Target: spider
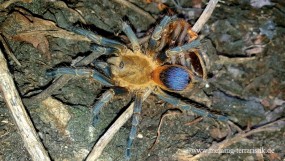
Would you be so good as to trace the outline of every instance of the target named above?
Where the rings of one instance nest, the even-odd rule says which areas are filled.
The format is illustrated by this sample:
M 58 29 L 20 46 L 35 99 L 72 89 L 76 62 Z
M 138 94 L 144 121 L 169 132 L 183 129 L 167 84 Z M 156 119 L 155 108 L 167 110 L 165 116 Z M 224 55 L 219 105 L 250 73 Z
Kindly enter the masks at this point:
M 96 69 L 91 69 L 81 68 L 77 69 L 64 67 L 55 69 L 47 72 L 47 76 L 56 76 L 66 74 L 85 76 L 92 77 L 103 85 L 111 88 L 105 91 L 93 107 L 93 125 L 95 126 L 98 122 L 101 109 L 116 95 L 126 91 L 130 93 L 134 96 L 134 112 L 132 120 L 132 125 L 129 137 L 127 142 L 126 155 L 128 161 L 131 156 L 131 146 L 136 135 L 143 101 L 142 95 L 145 91 L 150 90 L 161 99 L 169 103 L 180 107 L 184 110 L 190 110 L 198 115 L 214 118 L 225 122 L 229 119 L 225 116 L 213 114 L 201 109 L 194 107 L 190 104 L 183 101 L 177 98 L 168 93 L 174 92 L 179 94 L 184 91 L 191 90 L 196 82 L 207 79 L 207 75 L 204 61 L 197 49 L 200 45 L 199 40 L 196 40 L 198 35 L 193 31 L 188 23 L 183 19 L 172 16 L 173 17 L 165 16 L 155 28 L 150 36 L 148 43 L 144 46 L 140 45 L 137 37 L 129 25 L 125 22 L 122 23 L 122 30 L 128 38 L 131 45 L 131 49 L 121 42 L 106 38 L 99 35 L 88 30 L 77 27 L 71 27 L 70 30 L 76 33 L 87 37 L 96 44 L 92 46 L 92 50 L 98 54 L 98 57 L 102 55 L 109 56 L 106 62 L 95 60 L 93 63 Z

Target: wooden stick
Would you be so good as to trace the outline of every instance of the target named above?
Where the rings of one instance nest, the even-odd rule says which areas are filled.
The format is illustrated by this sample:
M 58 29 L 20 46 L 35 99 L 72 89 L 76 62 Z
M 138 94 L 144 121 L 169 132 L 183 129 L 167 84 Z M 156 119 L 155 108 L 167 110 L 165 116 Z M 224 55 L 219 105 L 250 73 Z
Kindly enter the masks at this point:
M 7 43 L 5 38 L 1 33 L 0 35 L 0 40 L 2 43 L 5 50 L 8 55 L 9 56 L 10 56 L 13 61 L 15 61 L 16 64 L 21 67 L 21 64 L 17 59 L 10 48 L 10 47 Z
M 197 33 L 199 33 L 200 32 L 202 28 L 209 19 L 212 14 L 212 13 L 216 6 L 219 0 L 210 0 L 207 6 L 204 10 L 200 17 L 197 21 L 192 28 L 192 30 L 196 32 Z
M 31 157 L 33 161 L 50 161 L 50 159 L 39 138 L 27 113 L 26 112 L 20 97 L 18 93 L 11 75 L 8 69 L 7 64 L 1 49 L 0 50 L 0 88 L 4 97 L 4 99 L 7 105 L 18 128 L 18 130 L 21 136 L 25 146 Z
M 130 119 L 133 113 L 133 109 L 134 103 L 133 103 L 127 108 L 128 109 L 121 114 L 121 115 L 111 126 L 98 141 L 95 145 L 92 150 L 87 157 L 86 161 L 93 161 L 99 158 L 103 150 L 111 140 L 115 134 L 116 133 L 117 133 L 120 128 L 124 125 L 126 121 Z M 216 5 L 217 4 L 213 2 L 217 2 L 219 0 L 211 0 L 206 8 L 200 17 L 197 21 L 194 26 L 196 26 L 193 31 L 198 32 L 199 32 L 208 19 L 209 19 L 212 12 L 209 12 L 209 10 L 212 10 L 213 11 Z M 145 94 L 144 99 L 152 92 L 150 90 Z
M 281 119 L 275 121 L 271 123 L 266 124 L 255 129 L 253 129 L 247 132 L 242 131 L 235 135 L 233 138 L 229 138 L 224 140 L 219 143 L 211 145 L 208 149 L 210 150 L 211 149 L 220 150 L 229 146 L 233 144 L 238 142 L 244 138 L 245 138 L 251 135 L 261 132 L 270 132 L 279 131 L 285 126 L 283 125 L 275 125 L 277 124 L 285 121 L 285 118 L 281 118 Z M 203 157 L 205 157 L 211 154 L 212 153 L 207 152 L 207 150 L 206 150 L 192 157 L 190 155 L 185 157 L 190 161 L 195 161 Z
M 161 128 L 165 117 L 176 115 L 181 114 L 181 111 L 177 110 L 176 111 L 170 110 L 169 110 L 165 113 L 164 113 L 160 119 L 159 125 L 158 126 L 156 138 L 152 145 L 149 149 L 149 151 L 152 151 L 154 149 L 155 145 L 159 143 L 160 131 Z

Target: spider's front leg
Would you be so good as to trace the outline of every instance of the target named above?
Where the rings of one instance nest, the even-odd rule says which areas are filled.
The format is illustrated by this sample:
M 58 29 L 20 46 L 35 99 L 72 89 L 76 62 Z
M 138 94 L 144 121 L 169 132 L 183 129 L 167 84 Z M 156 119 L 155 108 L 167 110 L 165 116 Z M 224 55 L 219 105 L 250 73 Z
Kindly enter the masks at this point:
M 61 11 L 60 14 L 56 17 L 58 22 L 63 22 L 60 24 L 62 24 L 61 26 L 66 29 L 77 34 L 87 37 L 90 40 L 101 46 L 114 48 L 120 51 L 126 49 L 126 46 L 119 42 L 111 39 L 106 38 L 95 33 L 91 31 L 78 27 L 74 26 L 68 22 L 63 13 Z
M 94 33 L 94 32 L 88 30 L 73 26 L 73 27 L 68 28 L 75 33 L 82 35 L 86 37 L 97 44 L 102 46 L 114 48 L 120 51 L 126 49 L 126 46 L 121 43 L 117 41 L 106 38 Z
M 103 47 L 95 44 L 91 44 L 90 49 L 91 50 L 95 53 L 96 53 L 96 57 L 95 59 L 101 56 L 102 55 L 111 55 L 117 52 L 117 50 L 113 48 Z
M 164 31 L 167 26 L 171 21 L 172 18 L 168 16 L 165 16 L 162 20 L 159 25 L 156 26 L 150 38 L 148 48 L 151 50 L 156 50 L 154 49 L 158 46 L 159 42 L 158 42 L 161 38 Z
M 62 75 L 66 74 L 70 75 L 85 76 L 92 77 L 97 81 L 106 86 L 112 86 L 114 85 L 112 81 L 107 77 L 96 70 L 94 69 L 77 69 L 66 67 L 62 67 L 54 70 L 47 71 L 46 75 L 49 77 L 53 77 Z
M 111 68 L 109 64 L 105 62 L 96 60 L 91 63 L 98 69 L 100 69 L 100 72 L 101 70 L 104 74 L 105 75 L 110 78 L 111 78 L 112 74 L 111 72 Z
M 57 68 L 53 70 L 47 71 L 46 75 L 49 76 L 53 77 L 62 75 L 67 74 L 72 75 L 87 76 L 92 77 L 97 81 L 104 85 L 109 86 L 113 86 L 113 82 L 111 80 L 109 75 L 107 75 L 107 77 L 103 74 L 94 69 L 76 69 L 68 67 L 60 67 L 62 68 Z M 92 45 L 91 46 L 91 50 L 96 54 L 94 58 L 96 59 L 98 57 L 102 55 L 110 55 L 117 51 L 116 50 L 116 49 L 111 48 L 107 48 L 103 47 L 94 44 Z M 98 67 L 101 69 L 99 65 Z M 105 70 L 103 69 L 102 69 L 103 71 Z
M 153 93 L 155 94 L 161 99 L 173 105 L 180 107 L 184 110 L 187 111 L 191 111 L 196 114 L 200 116 L 212 118 L 216 119 L 220 121 L 228 121 L 229 119 L 228 117 L 220 115 L 213 114 L 207 111 L 200 109 L 196 108 L 198 107 L 193 107 L 196 105 L 192 105 L 185 102 L 164 92 L 160 89 L 156 89 Z

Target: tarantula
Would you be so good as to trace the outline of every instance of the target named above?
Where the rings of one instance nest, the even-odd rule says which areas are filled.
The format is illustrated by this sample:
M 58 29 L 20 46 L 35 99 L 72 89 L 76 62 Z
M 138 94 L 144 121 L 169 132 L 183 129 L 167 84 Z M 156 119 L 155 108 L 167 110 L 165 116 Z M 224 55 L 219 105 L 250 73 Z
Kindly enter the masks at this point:
M 111 88 L 103 93 L 99 100 L 95 104 L 93 108 L 93 125 L 97 124 L 99 117 L 99 113 L 103 106 L 109 102 L 113 98 L 115 94 L 122 93 L 122 88 L 135 96 L 134 114 L 132 120 L 132 126 L 127 144 L 126 155 L 127 159 L 130 159 L 131 153 L 131 146 L 136 134 L 143 101 L 142 96 L 145 91 L 149 90 L 163 100 L 176 106 L 180 106 L 183 110 L 190 110 L 198 115 L 210 117 L 224 121 L 228 120 L 226 116 L 216 115 L 197 108 L 167 93 L 166 91 L 178 93 L 192 88 L 195 82 L 202 80 L 207 78 L 205 64 L 200 54 L 196 48 L 201 44 L 197 39 L 197 34 L 191 30 L 190 25 L 185 20 L 175 17 L 165 16 L 159 24 L 155 27 L 145 48 L 140 45 L 137 37 L 129 25 L 123 21 L 122 26 L 122 30 L 126 35 L 131 43 L 132 50 L 122 43 L 117 41 L 105 38 L 88 30 L 76 27 L 71 28 L 72 31 L 85 36 L 98 45 L 92 45 L 93 51 L 101 55 L 110 56 L 106 62 L 94 61 L 94 65 L 97 69 L 88 69 L 58 68 L 46 73 L 50 76 L 68 74 L 86 76 L 90 76 L 102 84 Z

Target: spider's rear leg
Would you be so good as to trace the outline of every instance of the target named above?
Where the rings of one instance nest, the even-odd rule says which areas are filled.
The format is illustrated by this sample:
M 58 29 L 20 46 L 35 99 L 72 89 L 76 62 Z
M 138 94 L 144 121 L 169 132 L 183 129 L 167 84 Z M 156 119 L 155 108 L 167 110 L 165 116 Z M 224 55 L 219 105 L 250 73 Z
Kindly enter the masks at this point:
M 113 88 L 106 91 L 100 96 L 98 101 L 93 105 L 92 110 L 92 124 L 95 128 L 96 125 L 99 121 L 99 115 L 102 108 L 111 101 L 114 96 L 118 94 L 123 94 L 127 92 L 127 90 L 123 88 L 117 87 L 113 87 Z
M 190 51 L 186 54 L 185 55 L 186 67 L 192 70 L 196 75 L 200 77 L 204 80 L 206 80 L 208 76 L 207 73 L 206 63 L 205 62 L 202 55 L 200 55 L 200 52 L 196 49 Z
M 165 29 L 171 21 L 172 18 L 168 16 L 165 16 L 162 20 L 159 25 L 156 26 L 150 38 L 148 47 L 152 50 L 156 50 L 155 49 L 159 43 L 157 42 L 160 40 Z
M 172 63 L 172 64 L 176 64 L 177 58 L 179 56 L 181 65 L 185 66 L 192 71 L 197 75 L 205 80 L 207 77 L 206 66 L 204 61 L 202 57 L 196 48 L 200 46 L 201 44 L 199 40 L 195 40 L 191 42 L 181 46 L 175 47 L 166 51 L 166 56 L 170 58 Z
M 137 94 L 135 100 L 134 106 L 134 110 L 132 120 L 132 125 L 128 140 L 127 142 L 126 157 L 127 160 L 130 160 L 131 154 L 131 146 L 132 144 L 134 139 L 135 139 L 137 131 L 137 126 L 138 126 L 141 113 L 142 107 L 143 97 L 141 95 Z
M 165 16 L 159 25 L 157 25 L 153 32 L 153 33 L 149 42 L 149 48 L 152 50 L 157 51 L 161 51 L 166 47 L 176 46 L 175 45 L 182 47 L 180 48 L 175 48 L 169 52 L 176 52 L 176 50 L 182 51 L 193 47 L 192 45 L 196 43 L 197 44 L 196 42 L 192 43 L 191 42 L 195 40 L 198 36 L 197 33 L 191 30 L 191 27 L 188 22 L 183 19 L 178 18 L 174 17 L 175 16 L 171 17 Z M 188 43 L 182 46 L 181 45 L 181 44 L 185 44 L 186 39 Z M 172 56 L 172 59 L 175 60 L 175 56 Z M 158 57 L 156 56 L 158 55 L 154 54 L 154 58 Z M 186 45 L 189 44 L 190 42 L 190 45 Z
M 158 46 L 155 50 L 157 51 L 161 51 L 164 47 L 168 45 L 168 46 L 172 46 L 175 42 L 181 32 L 183 26 L 178 22 L 182 20 L 177 20 L 173 18 L 173 20 L 169 22 L 165 28 L 161 35 L 162 35 L 160 41 L 159 45 Z
M 110 102 L 110 100 L 114 97 L 115 93 L 113 90 L 114 89 L 110 89 L 106 91 L 99 97 L 99 99 L 94 105 L 92 108 L 92 125 L 94 126 L 98 123 L 99 119 L 99 115 L 101 110 L 106 104 Z
M 197 33 L 192 30 L 190 24 L 184 20 L 182 19 L 176 23 L 180 23 L 180 24 L 183 28 L 183 29 L 178 38 L 178 44 L 180 47 L 180 45 L 184 43 L 182 42 L 186 39 L 184 38 L 187 38 L 188 42 L 189 43 L 196 39 L 197 39 L 198 35 Z
M 194 107 L 195 105 L 188 104 L 185 102 L 181 100 L 166 93 L 159 89 L 158 89 L 153 92 L 155 94 L 161 99 L 173 105 L 181 107 L 183 110 L 187 111 L 191 111 L 196 114 L 200 116 L 212 118 L 216 119 L 220 121 L 228 121 L 229 119 L 228 117 L 220 115 L 213 114 L 207 111 L 200 109 L 196 107 Z
M 182 57 L 180 61 L 183 66 L 185 66 L 186 65 L 185 54 L 187 52 L 191 49 L 199 47 L 201 44 L 199 40 L 195 40 L 182 46 L 178 46 L 171 49 L 168 49 L 166 52 L 166 56 L 170 58 L 172 63 L 172 64 L 176 64 L 176 60 L 177 56 L 182 55 Z
M 201 44 L 199 40 L 195 40 L 191 42 L 184 45 L 175 47 L 166 51 L 166 56 L 169 57 L 174 56 L 180 53 L 185 52 L 186 52 L 191 49 L 199 47 Z
M 189 43 L 194 40 L 198 37 L 197 33 L 191 30 L 191 27 L 188 22 L 187 22 L 183 19 L 172 17 L 165 16 L 162 20 L 159 25 L 156 26 L 150 39 L 149 43 L 149 47 L 150 49 L 159 51 L 159 50 L 155 48 L 162 48 L 167 45 L 167 43 L 170 45 L 174 45 L 176 42 L 177 39 L 178 41 L 177 43 L 179 47 L 187 37 Z M 188 37 L 185 36 L 188 35 Z M 160 42 L 157 41 L 161 40 L 160 41 Z
M 197 33 L 192 30 L 190 24 L 186 21 L 184 19 L 178 18 L 169 24 L 169 27 L 168 32 L 170 32 L 170 45 L 178 44 L 176 45 L 181 46 L 184 42 L 185 44 L 185 40 L 189 41 L 187 42 L 191 42 L 196 39 L 197 39 L 198 35 Z
M 190 27 L 190 24 L 189 23 L 185 23 L 183 27 L 183 29 L 180 34 L 177 40 L 179 42 L 177 43 L 179 47 L 180 46 L 181 46 L 183 42 L 184 41 Z M 194 35 L 195 39 L 199 36 L 197 34 L 196 33 L 196 38 Z M 190 36 L 191 38 L 191 35 Z
M 113 82 L 108 78 L 94 69 L 77 69 L 65 67 L 61 67 L 54 70 L 47 71 L 46 75 L 54 77 L 54 76 L 58 76 L 66 74 L 72 75 L 85 76 L 93 77 L 95 80 L 106 86 L 113 86 Z

